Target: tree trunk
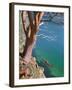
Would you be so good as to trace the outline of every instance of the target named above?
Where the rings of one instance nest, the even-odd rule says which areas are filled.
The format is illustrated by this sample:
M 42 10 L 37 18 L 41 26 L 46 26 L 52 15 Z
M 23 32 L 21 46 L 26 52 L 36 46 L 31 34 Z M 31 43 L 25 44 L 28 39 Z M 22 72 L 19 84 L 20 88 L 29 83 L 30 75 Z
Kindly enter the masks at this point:
M 22 18 L 23 28 L 26 36 L 26 40 L 24 49 L 23 54 L 23 58 L 24 62 L 29 63 L 31 61 L 32 55 L 32 51 L 34 46 L 36 42 L 36 32 L 37 34 L 39 24 L 42 17 L 44 13 L 40 12 L 39 14 L 39 12 L 34 16 L 36 17 L 32 18 L 32 13 L 30 12 L 26 12 L 28 13 L 24 12 L 26 13 L 22 12 Z M 25 24 L 26 20 L 26 15 L 28 15 L 30 23 L 29 27 L 26 29 L 26 25 L 25 27 L 26 23 Z
M 32 55 L 32 51 L 34 46 L 36 42 L 36 35 L 31 36 L 30 38 L 26 38 L 25 47 L 24 46 L 23 56 L 23 60 L 28 63 L 31 61 Z

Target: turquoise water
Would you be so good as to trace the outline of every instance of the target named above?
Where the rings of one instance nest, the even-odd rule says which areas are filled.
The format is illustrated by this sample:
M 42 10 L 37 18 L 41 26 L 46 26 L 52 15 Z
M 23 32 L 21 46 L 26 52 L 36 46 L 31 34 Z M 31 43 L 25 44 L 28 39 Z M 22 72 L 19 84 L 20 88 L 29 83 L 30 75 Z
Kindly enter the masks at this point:
M 33 56 L 36 57 L 37 61 L 40 66 L 44 67 L 44 72 L 46 77 L 63 77 L 64 75 L 64 25 L 62 24 L 58 24 L 51 22 L 44 22 L 39 28 L 39 32 L 37 34 L 37 41 L 35 46 L 33 50 Z M 46 64 L 45 61 L 49 62 L 47 63 L 49 64 Z M 51 65 L 53 66 L 51 66 L 47 65 L 50 64 Z

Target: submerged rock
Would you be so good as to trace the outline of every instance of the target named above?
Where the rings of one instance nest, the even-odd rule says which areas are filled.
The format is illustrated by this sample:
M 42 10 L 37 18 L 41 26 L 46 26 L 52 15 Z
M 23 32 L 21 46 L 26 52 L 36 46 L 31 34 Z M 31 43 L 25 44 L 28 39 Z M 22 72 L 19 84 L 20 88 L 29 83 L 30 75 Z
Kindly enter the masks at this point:
M 44 72 L 44 68 L 39 66 L 36 61 L 36 58 L 34 57 L 32 57 L 32 60 L 29 64 L 25 65 L 24 66 L 22 58 L 20 58 L 20 62 L 19 65 L 20 63 L 19 67 L 20 65 L 19 71 L 19 75 L 20 77 L 18 78 L 23 79 L 27 79 L 40 78 L 45 78 Z M 33 63 L 32 64 L 32 62 L 33 62 Z

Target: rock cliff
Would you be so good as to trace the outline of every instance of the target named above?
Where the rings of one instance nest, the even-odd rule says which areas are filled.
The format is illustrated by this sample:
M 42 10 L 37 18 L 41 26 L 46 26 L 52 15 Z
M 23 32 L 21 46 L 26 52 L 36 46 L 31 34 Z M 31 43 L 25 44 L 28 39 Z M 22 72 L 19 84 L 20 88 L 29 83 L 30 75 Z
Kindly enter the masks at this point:
M 19 67 L 20 65 L 19 71 L 19 75 L 20 77 L 18 78 L 23 79 L 27 79 L 40 78 L 45 78 L 44 72 L 44 68 L 39 66 L 36 61 L 36 58 L 34 57 L 32 57 L 31 61 L 32 60 L 29 64 L 25 65 L 24 66 L 23 61 L 21 57 L 20 56 L 20 61 L 19 65 L 20 63 Z

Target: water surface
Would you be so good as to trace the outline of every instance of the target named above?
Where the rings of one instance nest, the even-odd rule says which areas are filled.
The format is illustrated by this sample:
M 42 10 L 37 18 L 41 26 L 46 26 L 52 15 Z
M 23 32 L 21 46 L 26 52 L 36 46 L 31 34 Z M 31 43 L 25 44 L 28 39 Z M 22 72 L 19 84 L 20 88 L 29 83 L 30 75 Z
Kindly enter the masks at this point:
M 37 34 L 37 41 L 35 46 L 33 50 L 33 56 L 36 57 L 37 61 L 40 66 L 44 67 L 44 72 L 47 78 L 48 77 L 63 77 L 64 75 L 64 25 L 62 24 L 58 24 L 51 22 L 44 22 L 39 28 L 39 32 Z M 53 66 L 52 67 L 47 65 L 45 62 L 45 61 L 49 62 L 47 63 Z

